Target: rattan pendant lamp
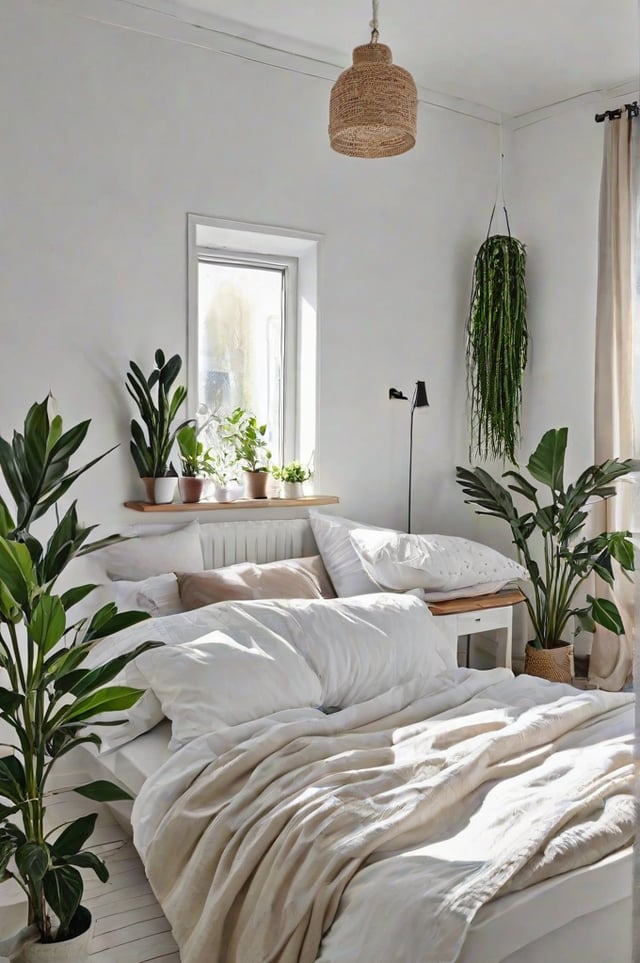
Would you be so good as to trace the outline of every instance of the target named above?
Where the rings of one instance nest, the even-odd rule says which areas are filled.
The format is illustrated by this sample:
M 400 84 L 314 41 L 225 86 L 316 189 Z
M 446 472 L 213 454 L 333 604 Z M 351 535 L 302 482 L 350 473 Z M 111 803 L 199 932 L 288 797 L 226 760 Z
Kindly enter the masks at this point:
M 412 77 L 408 71 L 393 64 L 390 47 L 378 42 L 378 22 L 379 0 L 373 0 L 373 13 L 370 42 L 353 50 L 353 65 L 341 74 L 331 90 L 329 133 L 331 147 L 337 152 L 354 157 L 374 158 L 394 156 L 408 151 L 415 145 L 417 125 L 417 89 Z

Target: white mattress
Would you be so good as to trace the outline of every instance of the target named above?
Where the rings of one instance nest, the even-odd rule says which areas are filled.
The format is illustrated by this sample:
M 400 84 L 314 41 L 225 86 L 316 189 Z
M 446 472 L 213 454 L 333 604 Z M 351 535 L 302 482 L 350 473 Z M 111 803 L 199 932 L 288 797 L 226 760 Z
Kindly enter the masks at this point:
M 556 877 L 517 893 L 495 900 L 481 909 L 470 929 L 459 963 L 549 963 L 552 958 L 563 959 L 566 963 L 611 960 L 621 963 L 631 963 L 631 911 L 629 898 L 631 894 L 633 851 L 628 847 L 593 865 Z M 165 721 L 151 731 L 120 748 L 102 756 L 91 755 L 91 772 L 97 778 L 114 778 L 134 795 L 139 792 L 146 778 L 156 771 L 170 755 L 168 744 L 171 733 L 170 723 Z M 607 948 L 607 955 L 592 942 L 599 934 Z M 559 956 L 555 955 L 558 948 L 568 943 L 576 951 L 569 956 L 564 948 Z M 592 937 L 588 935 L 590 914 L 597 923 Z

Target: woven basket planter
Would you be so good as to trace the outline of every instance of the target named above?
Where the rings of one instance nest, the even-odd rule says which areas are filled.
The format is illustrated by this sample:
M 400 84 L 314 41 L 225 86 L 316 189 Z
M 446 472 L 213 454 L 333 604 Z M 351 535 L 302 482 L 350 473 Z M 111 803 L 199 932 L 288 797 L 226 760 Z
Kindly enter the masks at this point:
M 526 647 L 524 673 L 552 681 L 570 684 L 574 673 L 574 645 L 569 643 L 562 643 L 558 647 L 549 649 L 538 649 L 528 643 Z
M 409 72 L 393 64 L 391 50 L 384 44 L 374 42 L 354 48 L 353 53 L 353 65 L 341 74 L 331 91 L 329 132 L 331 147 L 338 152 L 352 157 L 387 157 L 403 153 L 415 146 L 417 126 L 417 88 Z

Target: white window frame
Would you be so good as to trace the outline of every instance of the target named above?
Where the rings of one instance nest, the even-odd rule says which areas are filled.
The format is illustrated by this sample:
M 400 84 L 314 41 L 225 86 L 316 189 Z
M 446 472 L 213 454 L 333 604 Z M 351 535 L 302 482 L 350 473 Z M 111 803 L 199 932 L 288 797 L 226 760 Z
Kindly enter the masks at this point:
M 308 293 L 300 290 L 299 258 L 312 254 L 315 259 L 320 236 L 308 233 L 189 214 L 187 218 L 187 264 L 188 272 L 187 351 L 188 405 L 192 416 L 200 403 L 200 382 L 198 368 L 199 350 L 198 265 L 201 260 L 279 268 L 285 271 L 284 301 L 282 425 L 283 463 L 298 459 L 306 460 L 315 452 L 315 442 L 302 441 L 299 413 L 302 399 L 303 386 L 299 377 L 303 350 L 301 332 L 301 298 L 308 300 Z M 315 370 L 312 406 L 316 409 Z M 314 343 L 316 358 L 315 365 L 317 369 L 317 347 Z

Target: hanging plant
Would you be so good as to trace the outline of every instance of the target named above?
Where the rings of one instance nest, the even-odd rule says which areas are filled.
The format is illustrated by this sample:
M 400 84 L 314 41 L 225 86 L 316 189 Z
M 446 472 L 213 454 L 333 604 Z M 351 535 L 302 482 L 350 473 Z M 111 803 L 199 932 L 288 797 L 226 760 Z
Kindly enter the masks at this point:
M 491 458 L 517 463 L 516 453 L 520 438 L 520 418 L 523 375 L 527 359 L 528 335 L 526 319 L 525 248 L 521 241 L 511 236 L 506 208 L 504 209 L 509 234 L 487 236 L 475 259 L 471 301 L 467 327 L 467 381 L 470 415 L 470 457 Z

